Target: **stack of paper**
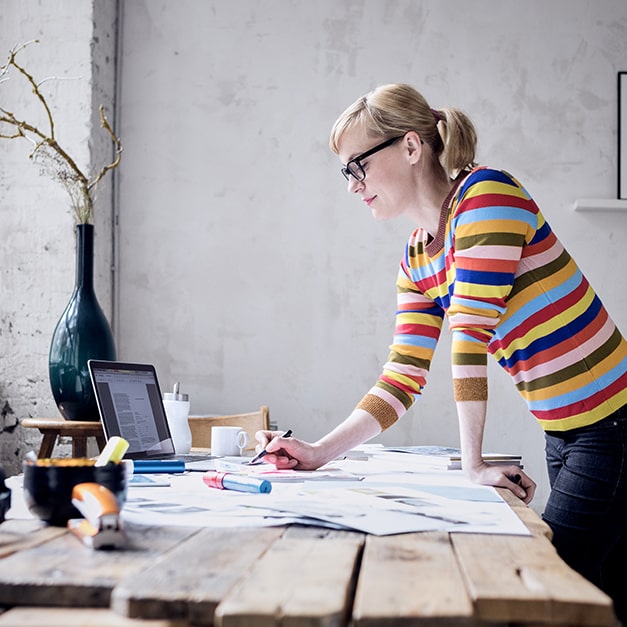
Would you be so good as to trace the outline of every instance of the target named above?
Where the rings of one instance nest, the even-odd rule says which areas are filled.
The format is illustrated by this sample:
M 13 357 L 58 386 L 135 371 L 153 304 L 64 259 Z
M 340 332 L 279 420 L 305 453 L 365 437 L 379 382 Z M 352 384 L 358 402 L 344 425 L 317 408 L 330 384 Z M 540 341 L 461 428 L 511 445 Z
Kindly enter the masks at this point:
M 405 453 L 429 457 L 431 462 L 443 466 L 450 470 L 457 470 L 461 469 L 461 450 L 457 448 L 438 446 L 407 446 L 403 447 L 382 447 L 382 451 Z M 513 465 L 523 468 L 522 460 L 522 456 L 517 454 L 497 453 L 482 453 L 482 457 L 484 461 L 490 464 L 503 465 Z

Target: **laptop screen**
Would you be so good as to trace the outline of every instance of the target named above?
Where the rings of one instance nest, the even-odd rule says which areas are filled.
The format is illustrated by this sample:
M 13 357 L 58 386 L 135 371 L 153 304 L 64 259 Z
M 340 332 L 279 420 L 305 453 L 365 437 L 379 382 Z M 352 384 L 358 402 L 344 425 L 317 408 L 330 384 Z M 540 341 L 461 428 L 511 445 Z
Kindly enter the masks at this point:
M 174 447 L 162 402 L 162 398 L 155 369 L 153 365 L 90 360 L 88 364 L 100 415 L 106 437 L 119 436 L 130 442 L 126 457 L 130 459 L 155 458 L 174 454 Z

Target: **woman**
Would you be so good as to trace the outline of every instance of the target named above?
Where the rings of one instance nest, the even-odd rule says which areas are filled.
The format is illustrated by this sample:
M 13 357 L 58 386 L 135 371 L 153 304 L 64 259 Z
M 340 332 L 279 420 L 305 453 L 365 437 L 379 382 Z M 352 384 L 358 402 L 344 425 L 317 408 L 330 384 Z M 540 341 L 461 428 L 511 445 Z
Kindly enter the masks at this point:
M 267 449 L 266 459 L 280 468 L 314 469 L 388 428 L 402 416 L 421 392 L 445 316 L 452 334 L 452 371 L 464 470 L 477 483 L 508 488 L 527 503 L 532 499 L 537 484 L 517 467 L 487 465 L 481 457 L 488 391 L 486 355 L 491 354 L 507 373 L 546 433 L 546 451 L 551 491 L 543 517 L 554 531 L 554 544 L 564 560 L 615 598 L 623 597 L 612 588 L 621 580 L 606 570 L 611 561 L 625 556 L 627 509 L 627 344 L 577 266 L 562 246 L 527 191 L 506 172 L 475 166 L 476 133 L 470 120 L 458 109 L 432 110 L 422 96 L 407 84 L 385 85 L 359 99 L 341 115 L 332 129 L 330 147 L 341 159 L 349 191 L 359 195 L 378 220 L 406 215 L 417 227 L 408 239 L 397 278 L 398 312 L 393 346 L 380 378 L 345 421 L 314 444 L 268 432 L 259 432 L 260 446 Z

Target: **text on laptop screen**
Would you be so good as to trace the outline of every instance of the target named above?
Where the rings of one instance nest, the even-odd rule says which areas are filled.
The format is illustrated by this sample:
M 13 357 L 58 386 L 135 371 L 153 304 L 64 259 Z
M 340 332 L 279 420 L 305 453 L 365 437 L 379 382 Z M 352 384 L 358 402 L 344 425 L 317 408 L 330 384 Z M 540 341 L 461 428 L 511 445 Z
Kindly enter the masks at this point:
M 116 434 L 129 442 L 128 454 L 143 452 L 148 456 L 174 453 L 166 422 L 160 392 L 153 372 L 141 370 L 105 369 L 97 368 L 93 373 L 95 385 L 97 389 L 108 439 Z

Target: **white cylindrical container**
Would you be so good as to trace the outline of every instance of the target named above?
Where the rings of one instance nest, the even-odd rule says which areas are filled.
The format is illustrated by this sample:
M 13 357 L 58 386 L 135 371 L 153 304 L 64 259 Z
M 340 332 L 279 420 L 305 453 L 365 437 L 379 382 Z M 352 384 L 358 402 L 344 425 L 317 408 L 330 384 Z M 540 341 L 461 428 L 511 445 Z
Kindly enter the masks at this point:
M 175 454 L 185 454 L 189 453 L 191 449 L 192 437 L 188 421 L 190 408 L 189 396 L 179 392 L 179 382 L 174 385 L 173 392 L 169 393 L 163 393 L 163 403 L 175 450 Z

